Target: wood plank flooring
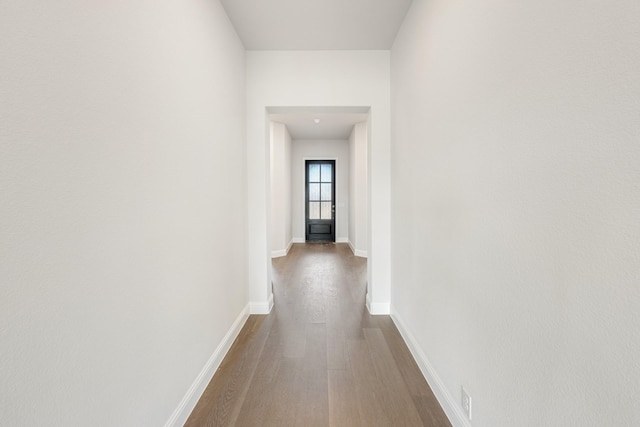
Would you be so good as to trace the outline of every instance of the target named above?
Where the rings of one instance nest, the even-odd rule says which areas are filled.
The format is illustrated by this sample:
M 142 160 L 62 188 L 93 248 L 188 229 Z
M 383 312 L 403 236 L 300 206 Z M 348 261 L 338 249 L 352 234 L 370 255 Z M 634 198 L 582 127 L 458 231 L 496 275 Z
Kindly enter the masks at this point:
M 389 316 L 369 316 L 365 306 L 366 278 L 366 259 L 354 257 L 347 244 L 295 244 L 288 256 L 273 260 L 274 310 L 267 316 L 251 315 L 187 421 L 186 426 L 296 426 L 311 427 L 404 426 L 447 427 L 451 426 Z

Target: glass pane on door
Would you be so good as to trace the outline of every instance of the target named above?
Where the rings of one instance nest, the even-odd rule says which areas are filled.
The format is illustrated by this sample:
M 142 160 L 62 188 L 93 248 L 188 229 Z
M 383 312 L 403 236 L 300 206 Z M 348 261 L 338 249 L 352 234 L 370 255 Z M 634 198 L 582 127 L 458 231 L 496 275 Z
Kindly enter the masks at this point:
M 330 164 L 322 164 L 321 167 L 321 181 L 324 182 L 332 182 L 332 165 Z
M 328 184 L 322 183 L 321 186 L 321 196 L 320 200 L 325 201 L 332 201 L 332 184 Z
M 309 201 L 317 201 L 321 200 L 321 196 L 320 189 L 321 184 L 317 183 L 310 183 L 309 186 Z
M 320 212 L 320 202 L 309 202 L 309 219 L 315 220 L 316 219 L 321 219 Z
M 311 164 L 307 167 L 309 167 L 309 176 L 308 181 L 311 182 L 320 182 L 320 165 L 318 164 Z
M 319 219 L 332 219 L 332 202 L 321 202 L 321 218 Z

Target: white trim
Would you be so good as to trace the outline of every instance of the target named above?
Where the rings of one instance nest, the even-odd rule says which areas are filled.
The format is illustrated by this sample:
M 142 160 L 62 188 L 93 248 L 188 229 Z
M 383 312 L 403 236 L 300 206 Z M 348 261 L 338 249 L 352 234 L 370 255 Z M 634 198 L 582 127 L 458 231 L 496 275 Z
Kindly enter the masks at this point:
M 164 427 L 174 427 L 183 426 L 224 358 L 244 325 L 249 316 L 249 306 L 247 305 L 240 313 L 218 346 L 210 357 L 193 383 L 190 387 L 169 419 L 166 423 Z
M 283 257 L 287 256 L 294 242 L 293 239 L 292 239 L 287 246 L 287 248 L 285 249 L 280 250 L 272 251 L 272 258 L 276 258 Z
M 285 257 L 287 254 L 287 250 L 285 249 L 280 250 L 272 251 L 272 258 L 274 258 Z
M 250 314 L 269 314 L 273 308 L 274 302 L 274 297 L 272 292 L 269 297 L 268 301 L 264 301 L 252 302 L 249 303 L 249 310 Z
M 390 315 L 390 302 L 384 302 L 380 303 L 376 302 L 372 302 L 369 293 L 367 293 L 366 298 L 366 306 L 368 310 L 371 315 Z
M 349 239 L 348 243 L 353 254 L 357 257 L 367 258 L 367 251 L 356 249 L 352 242 Z
M 304 243 L 306 242 L 304 237 L 295 237 L 292 239 L 292 243 Z
M 336 239 L 336 243 L 349 243 L 349 242 L 348 238 L 344 237 L 339 237 L 337 238 Z
M 450 394 L 442 381 L 424 353 L 414 336 L 394 310 L 391 317 L 411 352 L 419 367 L 423 375 L 431 388 L 449 420 L 454 427 L 471 427 L 471 424 L 463 413 L 460 405 L 458 405 L 458 399 L 454 399 Z

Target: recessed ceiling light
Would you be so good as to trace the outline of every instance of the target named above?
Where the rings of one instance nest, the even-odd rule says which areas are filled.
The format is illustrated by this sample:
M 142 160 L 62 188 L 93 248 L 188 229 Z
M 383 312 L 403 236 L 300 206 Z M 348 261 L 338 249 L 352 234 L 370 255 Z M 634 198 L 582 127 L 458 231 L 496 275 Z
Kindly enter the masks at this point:
M 316 118 L 314 118 L 314 121 L 316 124 L 320 123 L 320 119 Z

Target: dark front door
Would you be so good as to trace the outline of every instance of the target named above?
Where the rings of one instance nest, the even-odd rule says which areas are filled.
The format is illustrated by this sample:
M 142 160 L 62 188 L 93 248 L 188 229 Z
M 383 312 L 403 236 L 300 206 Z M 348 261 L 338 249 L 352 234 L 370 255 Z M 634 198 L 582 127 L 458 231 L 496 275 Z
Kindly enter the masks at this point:
M 305 209 L 306 213 L 306 241 L 315 242 L 325 241 L 326 242 L 335 242 L 335 160 L 307 160 L 305 165 L 306 187 L 306 205 Z

